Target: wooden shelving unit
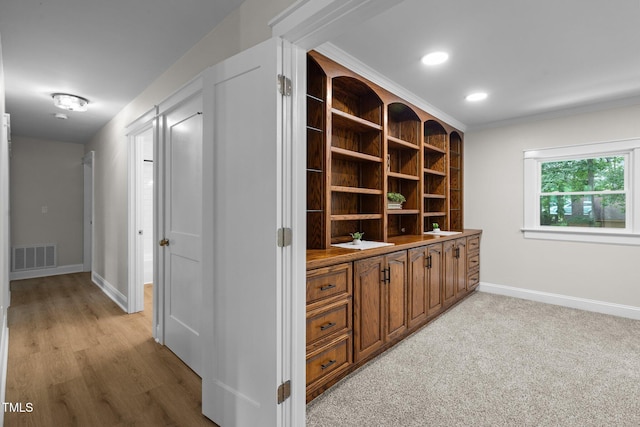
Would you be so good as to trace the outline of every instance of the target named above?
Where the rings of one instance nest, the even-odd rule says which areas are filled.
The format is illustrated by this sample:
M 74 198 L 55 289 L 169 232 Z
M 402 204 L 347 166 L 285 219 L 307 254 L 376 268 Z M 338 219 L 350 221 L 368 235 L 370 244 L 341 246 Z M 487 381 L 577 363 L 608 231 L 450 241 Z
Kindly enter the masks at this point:
M 425 112 L 312 50 L 308 56 L 307 81 L 307 154 L 307 249 L 325 249 L 336 243 L 351 241 L 350 232 L 364 231 L 366 240 L 385 241 L 390 238 L 405 235 L 418 235 L 431 230 L 433 222 L 438 222 L 443 230 L 462 229 L 462 133 Z M 402 193 L 406 200 L 401 209 L 389 209 L 386 194 L 390 192 Z
M 401 193 L 407 199 L 400 210 L 387 209 L 387 219 L 386 236 L 391 237 L 405 234 L 414 235 L 421 233 L 420 214 L 420 197 L 419 193 L 420 181 L 420 170 L 421 120 L 415 111 L 408 105 L 398 102 L 388 103 L 387 110 L 387 133 L 386 137 L 387 159 L 387 192 Z
M 429 120 L 424 123 L 423 163 L 423 228 L 424 232 L 433 230 L 432 223 L 437 222 L 441 229 L 448 230 L 448 163 L 447 156 L 448 150 L 447 137 L 447 133 L 443 125 L 434 120 Z
M 462 169 L 462 163 L 463 149 L 462 138 L 458 132 L 452 132 L 450 136 L 449 153 L 449 193 L 450 205 L 449 209 L 450 215 L 450 230 L 463 231 L 463 212 L 462 205 L 463 199 L 462 188 L 463 184 Z
M 327 124 L 326 111 L 326 76 L 320 67 L 312 58 L 308 56 L 307 63 L 307 202 L 307 248 L 326 248 L 327 215 L 326 210 L 326 185 L 327 177 L 326 128 Z

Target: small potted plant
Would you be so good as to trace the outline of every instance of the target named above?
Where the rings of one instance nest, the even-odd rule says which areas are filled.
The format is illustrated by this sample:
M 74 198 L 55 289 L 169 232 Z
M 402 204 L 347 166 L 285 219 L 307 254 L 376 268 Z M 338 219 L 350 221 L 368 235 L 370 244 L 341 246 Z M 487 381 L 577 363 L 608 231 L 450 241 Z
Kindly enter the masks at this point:
M 402 205 L 406 200 L 406 199 L 402 194 L 393 192 L 388 192 L 387 195 L 388 205 L 388 209 L 402 209 Z
M 352 244 L 356 245 L 360 245 L 362 242 L 362 237 L 364 234 L 364 232 L 353 232 L 355 233 L 350 233 L 350 234 L 353 239 Z
M 440 227 L 438 223 L 437 222 L 433 222 L 435 223 L 432 223 L 433 232 L 437 232 L 436 233 L 440 232 Z

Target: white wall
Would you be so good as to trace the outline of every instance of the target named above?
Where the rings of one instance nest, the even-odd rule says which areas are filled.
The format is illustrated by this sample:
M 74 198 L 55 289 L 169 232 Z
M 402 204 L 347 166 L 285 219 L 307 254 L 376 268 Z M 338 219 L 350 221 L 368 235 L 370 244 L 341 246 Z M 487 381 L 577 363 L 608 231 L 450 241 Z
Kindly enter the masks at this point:
M 15 136 L 12 140 L 11 179 L 11 246 L 20 246 L 53 243 L 57 244 L 58 267 L 83 264 L 83 212 L 84 192 L 82 158 L 84 154 L 84 146 L 80 144 L 35 139 Z M 48 212 L 43 213 L 43 206 Z
M 9 304 L 9 228 L 10 220 L 9 187 L 9 151 L 7 131 L 3 124 L 3 118 L 6 111 L 5 106 L 5 92 L 3 64 L 1 42 L 0 43 L 0 401 L 5 402 L 5 394 L 7 367 L 8 349 L 7 308 Z M 3 425 L 4 417 L 4 411 L 0 411 L 0 425 Z
M 520 229 L 523 225 L 523 150 L 640 137 L 640 104 L 598 112 L 585 113 L 559 118 L 465 133 L 465 227 L 484 229 L 481 247 L 481 281 L 496 284 L 636 307 L 640 307 L 640 285 L 637 262 L 640 258 L 640 247 L 524 239 Z
M 271 37 L 271 30 L 268 24 L 270 20 L 294 2 L 293 0 L 246 0 L 242 4 L 164 73 L 105 126 L 86 146 L 85 151 L 96 150 L 95 183 L 95 236 L 94 271 L 109 284 L 125 295 L 127 294 L 128 266 L 127 239 L 127 140 L 124 134 L 126 126 L 177 90 L 208 67 Z

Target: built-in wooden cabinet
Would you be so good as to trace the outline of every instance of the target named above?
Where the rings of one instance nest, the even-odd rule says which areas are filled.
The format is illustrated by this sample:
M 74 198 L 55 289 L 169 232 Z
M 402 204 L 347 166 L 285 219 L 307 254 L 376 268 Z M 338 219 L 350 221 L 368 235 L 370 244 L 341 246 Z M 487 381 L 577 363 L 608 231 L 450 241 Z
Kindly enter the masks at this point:
M 390 347 L 440 314 L 477 287 L 479 280 L 480 231 L 463 230 L 463 134 L 459 130 L 318 53 L 313 51 L 307 57 L 307 398 L 311 400 L 347 374 Z M 350 233 L 364 232 L 364 240 L 390 243 L 394 245 L 359 251 L 331 246 L 352 241 Z M 389 205 L 387 193 L 400 193 L 407 199 L 401 206 Z M 432 234 L 433 223 L 438 223 L 441 230 L 461 232 L 453 236 Z
M 384 242 L 393 237 L 405 235 L 420 235 L 433 229 L 432 224 L 437 222 L 442 230 L 462 230 L 462 133 L 445 123 L 314 51 L 308 55 L 307 78 L 307 196 L 307 249 L 322 249 L 351 240 L 350 233 L 358 231 L 364 232 L 365 240 Z M 389 209 L 386 194 L 390 193 L 402 193 L 406 200 L 401 209 Z
M 465 230 L 455 236 L 400 236 L 389 239 L 395 245 L 370 250 L 356 251 L 335 248 L 326 250 L 307 250 L 307 401 L 311 400 L 344 376 L 423 326 L 474 290 L 479 282 L 480 230 Z
M 403 334 L 407 328 L 406 306 L 407 300 L 407 251 L 400 251 L 387 255 L 368 258 L 354 262 L 354 298 L 356 302 L 354 312 L 354 361 L 359 362 L 378 352 L 386 343 Z

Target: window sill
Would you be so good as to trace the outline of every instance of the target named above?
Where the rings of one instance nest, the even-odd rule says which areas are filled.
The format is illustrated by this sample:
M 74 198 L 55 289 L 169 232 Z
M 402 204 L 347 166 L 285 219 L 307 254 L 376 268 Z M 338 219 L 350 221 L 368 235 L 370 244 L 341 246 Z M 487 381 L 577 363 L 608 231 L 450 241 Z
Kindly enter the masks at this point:
M 612 244 L 619 245 L 640 245 L 640 234 L 623 231 L 615 232 L 617 231 L 573 230 L 567 230 L 522 228 L 521 230 L 525 238 L 545 240 L 568 241 L 590 243 Z

